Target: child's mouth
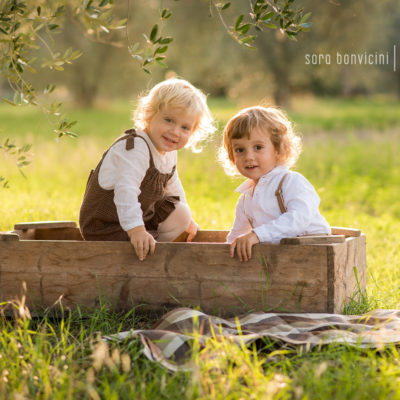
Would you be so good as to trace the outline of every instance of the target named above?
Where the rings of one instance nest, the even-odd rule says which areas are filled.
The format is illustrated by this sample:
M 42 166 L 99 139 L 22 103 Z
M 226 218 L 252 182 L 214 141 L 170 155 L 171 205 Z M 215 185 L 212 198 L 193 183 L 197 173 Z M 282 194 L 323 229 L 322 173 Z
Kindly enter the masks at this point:
M 252 166 L 247 166 L 244 168 L 251 170 L 252 170 L 258 167 L 255 165 Z
M 177 141 L 175 141 L 164 136 L 163 135 L 164 140 L 169 143 L 172 144 L 177 144 Z

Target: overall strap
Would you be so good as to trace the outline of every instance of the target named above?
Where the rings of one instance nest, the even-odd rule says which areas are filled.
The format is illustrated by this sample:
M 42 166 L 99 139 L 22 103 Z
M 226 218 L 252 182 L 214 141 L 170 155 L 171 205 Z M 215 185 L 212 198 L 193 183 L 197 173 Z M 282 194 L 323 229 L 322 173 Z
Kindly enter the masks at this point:
M 128 134 L 126 141 L 126 150 L 130 150 L 134 148 L 134 137 L 136 137 L 137 136 L 136 131 L 135 129 L 129 129 L 124 132 L 127 136 Z
M 281 213 L 285 213 L 287 210 L 287 209 L 284 204 L 284 201 L 282 187 L 284 181 L 286 177 L 289 173 L 287 172 L 281 179 L 278 186 L 277 190 L 275 192 Z
M 150 164 L 151 167 L 154 167 L 154 163 L 152 153 L 150 147 L 145 139 L 141 136 L 137 134 L 135 129 L 131 128 L 133 129 L 129 129 L 124 132 L 127 135 L 126 140 L 126 150 L 130 150 L 134 148 L 134 138 L 141 138 L 145 143 L 148 148 L 149 152 Z

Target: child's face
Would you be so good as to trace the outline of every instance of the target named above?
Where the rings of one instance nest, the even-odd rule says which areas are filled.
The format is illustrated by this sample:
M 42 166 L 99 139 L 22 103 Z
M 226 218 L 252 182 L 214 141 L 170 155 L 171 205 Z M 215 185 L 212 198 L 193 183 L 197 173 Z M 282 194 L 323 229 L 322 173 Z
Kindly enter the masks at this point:
M 198 118 L 187 113 L 181 109 L 168 107 L 163 109 L 154 116 L 146 128 L 145 131 L 148 135 L 159 152 L 163 154 L 166 152 L 182 149 L 187 143 L 195 127 Z
M 245 137 L 238 139 L 232 139 L 232 147 L 235 166 L 241 174 L 257 183 L 260 178 L 277 166 L 277 153 L 270 139 L 270 135 L 259 128 L 251 131 L 249 139 Z

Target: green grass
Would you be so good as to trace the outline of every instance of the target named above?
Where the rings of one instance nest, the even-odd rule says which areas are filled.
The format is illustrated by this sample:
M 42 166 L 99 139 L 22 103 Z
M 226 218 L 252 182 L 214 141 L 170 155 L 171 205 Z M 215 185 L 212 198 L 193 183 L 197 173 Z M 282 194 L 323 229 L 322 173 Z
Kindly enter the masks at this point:
M 354 131 L 381 131 L 400 124 L 400 106 L 398 101 L 385 99 L 374 98 L 368 99 L 364 98 L 352 99 L 337 99 L 325 98 L 319 99 L 302 97 L 294 99 L 290 115 L 299 127 L 306 132 L 331 131 L 346 133 Z
M 274 344 L 266 342 L 262 353 L 233 347 L 224 342 L 211 344 L 208 352 L 218 351 L 218 358 L 199 357 L 194 373 L 170 374 L 144 357 L 139 343 L 101 346 L 98 339 L 102 335 L 134 327 L 148 326 L 150 322 L 134 314 L 117 314 L 103 308 L 96 311 L 74 312 L 61 319 L 0 319 L 0 398 L 72 398 L 96 399 L 138 398 L 142 399 L 171 398 L 237 399 L 242 398 L 285 398 L 334 399 L 400 398 L 398 353 L 395 347 L 380 351 L 355 349 L 344 346 L 329 346 L 306 353 L 300 351 L 276 352 L 272 358 L 266 357 L 277 348 Z M 375 308 L 400 308 L 400 184 L 400 121 L 399 104 L 390 101 L 372 100 L 295 99 L 290 115 L 304 138 L 304 150 L 296 168 L 315 185 L 321 198 L 321 209 L 331 225 L 360 228 L 367 236 L 368 283 L 366 293 L 362 293 L 361 301 L 348 304 L 345 312 L 356 313 Z M 33 143 L 34 162 L 24 170 L 27 178 L 22 177 L 11 159 L 0 157 L 0 175 L 6 175 L 10 183 L 10 189 L 0 189 L 1 218 L 0 230 L 9 230 L 17 222 L 36 220 L 76 220 L 89 169 L 96 164 L 106 146 L 130 124 L 131 104 L 115 103 L 108 108 L 93 110 L 71 110 L 72 118 L 78 119 L 79 139 L 64 139 L 56 144 L 43 117 L 35 110 L 0 106 L 0 137 L 13 136 L 20 145 L 26 141 Z M 180 152 L 178 168 L 195 219 L 202 228 L 229 229 L 233 221 L 234 207 L 239 194 L 233 191 L 242 180 L 229 178 L 215 160 L 220 138 L 218 133 L 198 155 L 186 150 Z M 221 126 L 237 109 L 235 104 L 219 99 L 210 99 L 211 107 Z

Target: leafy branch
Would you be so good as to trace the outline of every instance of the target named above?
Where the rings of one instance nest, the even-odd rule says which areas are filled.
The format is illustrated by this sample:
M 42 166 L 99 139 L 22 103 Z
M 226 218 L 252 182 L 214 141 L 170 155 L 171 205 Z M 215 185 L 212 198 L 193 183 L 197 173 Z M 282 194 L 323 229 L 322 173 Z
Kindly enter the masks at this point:
M 278 29 L 287 36 L 290 40 L 297 40 L 296 36 L 301 32 L 307 32 L 311 26 L 311 22 L 307 22 L 312 14 L 310 13 L 304 14 L 304 10 L 291 8 L 292 3 L 296 0 L 256 0 L 253 2 L 249 0 L 249 11 L 246 18 L 245 14 L 241 14 L 237 17 L 233 26 L 228 26 L 225 21 L 222 13 L 231 6 L 231 1 L 220 1 L 210 0 L 210 5 L 217 13 L 223 25 L 231 37 L 233 37 L 239 44 L 249 48 L 254 48 L 253 44 L 257 38 L 257 32 L 264 32 L 267 29 Z M 256 32 L 250 33 L 253 28 Z
M 112 0 L 84 1 L 37 1 L 35 7 L 26 1 L 6 0 L 0 5 L 0 40 L 1 48 L 0 69 L 1 73 L 7 80 L 14 93 L 13 99 L 2 97 L 3 102 L 16 106 L 27 104 L 37 106 L 42 110 L 57 137 L 70 136 L 76 136 L 70 129 L 77 121 L 70 122 L 60 111 L 61 103 L 53 103 L 46 105 L 40 101 L 35 87 L 25 79 L 25 72 L 35 73 L 37 58 L 32 56 L 42 45 L 48 52 L 48 58 L 43 58 L 40 68 L 48 68 L 52 70 L 63 71 L 66 64 L 70 64 L 82 55 L 81 51 L 70 48 L 63 52 L 54 52 L 51 45 L 55 42 L 53 34 L 58 33 L 64 21 L 66 3 L 73 8 L 73 14 L 91 35 L 99 38 L 102 33 L 108 34 L 111 30 L 122 29 L 125 20 L 114 21 Z M 46 95 L 54 91 L 56 85 L 47 85 L 42 93 Z
M 5 153 L 12 155 L 15 160 L 17 166 L 22 175 L 25 176 L 22 169 L 31 163 L 29 159 L 30 155 L 29 152 L 31 148 L 31 144 L 26 144 L 22 146 L 18 146 L 12 141 L 8 138 L 6 138 L 3 144 L 0 144 L 0 150 Z M 4 176 L 0 176 L 0 187 L 9 188 L 8 182 Z
M 143 34 L 144 42 L 130 40 L 128 30 L 130 4 L 128 0 L 128 14 L 126 19 L 116 19 L 114 13 L 114 0 L 38 0 L 34 2 L 27 0 L 1 0 L 0 5 L 0 74 L 6 78 L 14 94 L 12 98 L 1 97 L 3 101 L 13 106 L 32 105 L 41 109 L 57 139 L 65 136 L 74 137 L 73 127 L 77 121 L 70 121 L 61 111 L 62 103 L 55 101 L 45 105 L 40 98 L 47 96 L 55 90 L 55 84 L 49 84 L 39 93 L 27 77 L 27 73 L 35 73 L 38 68 L 62 71 L 82 55 L 81 51 L 70 48 L 62 52 L 53 50 L 55 41 L 54 35 L 62 31 L 65 20 L 66 10 L 70 11 L 73 21 L 79 25 L 86 36 L 103 43 L 103 37 L 114 31 L 125 29 L 128 51 L 146 73 L 151 73 L 151 67 L 157 65 L 166 68 L 166 54 L 170 45 L 173 41 L 173 37 L 163 34 L 163 27 L 172 14 L 170 9 L 161 6 L 159 13 L 159 21 L 152 26 L 149 33 Z M 302 9 L 296 10 L 292 8 L 293 0 L 249 0 L 249 11 L 238 16 L 231 27 L 224 21 L 224 13 L 231 6 L 231 1 L 206 0 L 211 10 L 215 11 L 228 33 L 241 45 L 252 49 L 258 33 L 270 29 L 279 29 L 294 41 L 300 32 L 308 30 L 310 13 L 304 14 Z M 20 158 L 25 152 L 26 147 L 17 148 L 7 139 L 0 149 L 17 157 L 16 163 L 21 169 L 28 160 Z M 36 56 L 42 48 L 47 49 L 47 56 L 39 62 Z M 0 177 L 0 184 L 8 185 L 4 177 Z
M 48 84 L 40 93 L 26 77 L 27 73 L 35 73 L 38 68 L 49 68 L 50 70 L 63 71 L 66 65 L 71 64 L 82 55 L 81 51 L 69 48 L 63 52 L 57 52 L 52 49 L 55 42 L 54 35 L 60 32 L 65 21 L 65 13 L 67 5 L 71 10 L 74 19 L 79 21 L 85 32 L 99 40 L 103 34 L 108 34 L 114 30 L 122 29 L 126 20 L 115 20 L 113 13 L 113 0 L 74 0 L 70 1 L 62 0 L 38 0 L 34 2 L 19 0 L 2 0 L 0 4 L 0 73 L 8 82 L 14 94 L 12 98 L 2 97 L 2 101 L 13 106 L 32 105 L 40 108 L 58 139 L 65 136 L 75 137 L 76 135 L 71 128 L 75 125 L 77 121 L 71 121 L 61 113 L 62 103 L 56 102 L 45 104 L 41 99 L 41 95 L 47 96 L 55 90 L 55 84 Z M 29 164 L 25 154 L 29 151 L 31 145 L 17 146 L 7 137 L 0 149 L 16 158 L 16 164 L 22 173 L 21 168 Z M 39 65 L 38 58 L 34 55 L 42 48 L 47 49 L 48 56 L 43 58 Z M 8 188 L 8 181 L 0 175 L 0 185 Z
M 247 14 L 241 14 L 237 17 L 233 26 L 228 26 L 223 16 L 224 11 L 231 7 L 231 1 L 224 1 L 208 0 L 210 11 L 215 10 L 222 24 L 230 36 L 234 38 L 240 45 L 254 49 L 253 45 L 259 32 L 264 32 L 268 29 L 278 29 L 287 36 L 290 40 L 297 40 L 296 37 L 299 33 L 308 31 L 311 25 L 308 21 L 312 13 L 304 14 L 304 9 L 292 9 L 291 7 L 295 0 L 249 0 L 249 10 Z M 159 24 L 154 24 L 149 35 L 143 34 L 145 41 L 142 45 L 140 42 L 131 43 L 128 32 L 129 14 L 129 0 L 128 1 L 128 22 L 126 26 L 126 34 L 128 45 L 128 50 L 131 56 L 140 63 L 142 69 L 147 73 L 151 73 L 149 67 L 157 63 L 166 69 L 165 55 L 169 45 L 174 39 L 169 36 L 163 37 L 161 33 L 165 21 L 171 17 L 172 13 L 169 9 L 165 8 L 160 9 L 160 20 Z
M 169 19 L 172 15 L 172 12 L 166 8 L 162 8 L 160 11 L 159 24 L 154 24 L 149 34 L 143 34 L 145 42 L 142 46 L 140 42 L 131 43 L 128 32 L 128 23 L 126 27 L 126 34 L 128 45 L 128 50 L 131 56 L 140 63 L 142 69 L 147 73 L 151 73 L 149 67 L 156 63 L 162 67 L 167 68 L 165 61 L 166 56 L 165 55 L 169 45 L 174 39 L 170 36 L 162 36 L 162 27 L 165 21 Z M 129 10 L 128 12 L 128 22 L 129 20 Z

